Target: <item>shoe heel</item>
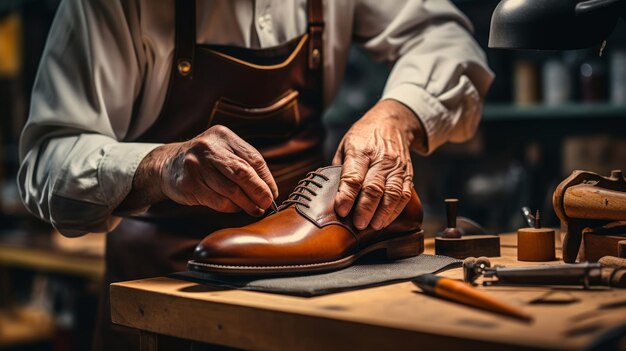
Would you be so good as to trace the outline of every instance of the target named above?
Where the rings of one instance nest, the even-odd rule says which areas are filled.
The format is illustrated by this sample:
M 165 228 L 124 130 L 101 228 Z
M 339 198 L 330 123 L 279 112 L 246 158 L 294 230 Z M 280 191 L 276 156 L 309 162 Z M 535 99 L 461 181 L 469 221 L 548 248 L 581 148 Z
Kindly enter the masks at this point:
M 423 230 L 415 233 L 390 240 L 387 242 L 386 251 L 386 257 L 390 260 L 398 260 L 412 257 L 420 255 L 424 250 L 424 243 Z

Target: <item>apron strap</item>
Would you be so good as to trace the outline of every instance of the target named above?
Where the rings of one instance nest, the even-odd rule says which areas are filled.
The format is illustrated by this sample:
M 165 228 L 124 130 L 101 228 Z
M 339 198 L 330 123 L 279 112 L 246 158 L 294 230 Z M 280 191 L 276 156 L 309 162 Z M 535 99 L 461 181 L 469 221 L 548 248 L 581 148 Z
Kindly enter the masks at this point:
M 194 56 L 196 40 L 196 27 L 195 4 L 195 0 L 175 0 L 175 39 L 174 62 L 178 76 L 188 79 L 192 79 L 194 66 Z
M 175 44 L 174 61 L 178 75 L 188 79 L 192 79 L 194 66 L 194 52 L 196 41 L 195 0 L 175 0 Z M 323 59 L 323 35 L 324 25 L 322 0 L 307 0 L 308 32 L 310 38 L 308 51 L 309 63 L 309 69 L 316 70 L 322 67 Z
M 314 70 L 320 69 L 323 65 L 323 35 L 324 25 L 322 0 L 307 0 L 308 29 L 308 33 L 310 38 L 309 43 L 309 50 L 308 54 L 309 60 L 309 69 Z

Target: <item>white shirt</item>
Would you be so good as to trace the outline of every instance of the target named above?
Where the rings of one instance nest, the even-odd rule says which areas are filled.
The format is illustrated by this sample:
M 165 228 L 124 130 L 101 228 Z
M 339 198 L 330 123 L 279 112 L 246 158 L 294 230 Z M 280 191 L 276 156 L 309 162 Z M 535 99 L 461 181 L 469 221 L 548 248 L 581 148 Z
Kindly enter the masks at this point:
M 119 221 L 112 213 L 130 191 L 135 170 L 143 157 L 160 144 L 132 143 L 157 119 L 166 95 L 174 46 L 174 0 L 64 0 L 60 5 L 49 35 L 33 90 L 30 114 L 20 142 L 21 165 L 18 182 L 23 200 L 29 210 L 67 235 L 111 231 Z M 352 42 L 359 44 L 377 60 L 395 62 L 381 98 L 393 98 L 407 105 L 421 119 L 428 136 L 428 154 L 446 141 L 461 142 L 473 136 L 481 116 L 482 100 L 493 77 L 486 64 L 484 53 L 471 37 L 471 23 L 447 0 L 326 0 L 324 6 L 325 31 L 324 36 L 324 95 L 327 106 L 333 99 L 341 83 Z M 203 44 L 224 44 L 263 48 L 278 45 L 304 33 L 307 27 L 306 0 L 197 0 L 197 42 Z

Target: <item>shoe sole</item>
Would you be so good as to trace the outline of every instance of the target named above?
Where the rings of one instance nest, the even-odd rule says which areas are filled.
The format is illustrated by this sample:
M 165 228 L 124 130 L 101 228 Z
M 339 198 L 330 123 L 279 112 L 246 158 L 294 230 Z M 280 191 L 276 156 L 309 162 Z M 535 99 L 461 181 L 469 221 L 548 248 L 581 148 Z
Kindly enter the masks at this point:
M 388 260 L 393 261 L 417 256 L 424 252 L 424 240 L 423 231 L 419 231 L 411 234 L 375 243 L 365 248 L 354 254 L 338 260 L 318 263 L 293 265 L 283 265 L 273 266 L 269 265 L 261 266 L 250 266 L 226 265 L 203 263 L 192 260 L 188 261 L 188 269 L 192 271 L 196 271 L 229 275 L 282 275 L 296 273 L 317 273 L 345 268 L 353 264 L 356 260 L 372 252 L 385 250 L 385 254 Z

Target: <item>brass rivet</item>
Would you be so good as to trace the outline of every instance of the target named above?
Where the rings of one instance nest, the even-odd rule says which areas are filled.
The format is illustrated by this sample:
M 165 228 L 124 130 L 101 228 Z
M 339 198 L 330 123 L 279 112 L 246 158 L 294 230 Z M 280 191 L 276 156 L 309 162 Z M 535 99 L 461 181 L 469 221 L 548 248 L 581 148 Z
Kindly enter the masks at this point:
M 177 67 L 179 72 L 182 76 L 184 76 L 188 75 L 191 71 L 192 67 L 191 63 L 187 60 L 186 60 L 182 59 L 184 60 L 180 60 Z
M 314 48 L 311 54 L 312 54 L 312 62 L 317 65 L 318 64 L 320 63 L 321 54 L 318 48 L 315 49 Z

